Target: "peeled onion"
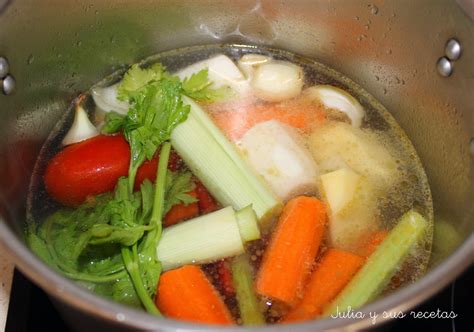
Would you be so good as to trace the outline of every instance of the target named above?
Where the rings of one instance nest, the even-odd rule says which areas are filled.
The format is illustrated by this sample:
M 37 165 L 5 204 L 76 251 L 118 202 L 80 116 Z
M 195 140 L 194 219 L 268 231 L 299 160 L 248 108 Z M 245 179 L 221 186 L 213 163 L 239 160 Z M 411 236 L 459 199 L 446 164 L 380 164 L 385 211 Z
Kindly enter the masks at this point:
M 95 126 L 91 123 L 85 110 L 79 105 L 77 105 L 76 108 L 74 120 L 72 125 L 62 142 L 63 145 L 68 145 L 76 143 L 93 137 L 99 135 L 99 132 Z
M 303 71 L 299 66 L 287 62 L 279 61 L 272 61 L 270 62 L 261 64 L 256 69 L 251 82 L 255 95 L 263 100 L 273 102 L 278 102 L 296 97 L 301 93 L 304 82 L 303 79 L 304 76 Z
M 105 112 L 115 111 L 116 112 L 123 115 L 127 114 L 129 108 L 129 104 L 127 102 L 121 101 L 117 99 L 117 88 L 119 83 L 103 88 L 96 87 L 92 89 L 91 94 L 96 105 L 99 108 Z
M 316 85 L 305 90 L 305 94 L 311 98 L 318 100 L 327 108 L 336 110 L 345 113 L 351 121 L 353 127 L 360 127 L 365 113 L 362 106 L 360 104 L 355 98 L 345 91 L 336 87 L 328 85 Z

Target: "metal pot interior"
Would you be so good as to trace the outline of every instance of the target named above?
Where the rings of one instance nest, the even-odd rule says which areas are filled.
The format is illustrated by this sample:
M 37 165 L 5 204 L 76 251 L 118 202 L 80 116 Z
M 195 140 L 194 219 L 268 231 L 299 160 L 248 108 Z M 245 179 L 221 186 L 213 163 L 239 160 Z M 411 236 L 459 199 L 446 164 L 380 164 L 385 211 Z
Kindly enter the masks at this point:
M 345 74 L 367 90 L 388 109 L 408 135 L 420 156 L 428 176 L 433 196 L 435 213 L 435 235 L 433 256 L 429 274 L 420 281 L 368 306 L 366 310 L 375 311 L 407 309 L 426 298 L 454 278 L 473 261 L 474 195 L 474 130 L 472 92 L 474 73 L 474 24 L 457 3 L 440 0 L 400 1 L 252 1 L 120 1 L 43 1 L 39 3 L 18 0 L 7 3 L 0 2 L 0 56 L 8 58 L 10 70 L 16 81 L 16 91 L 11 95 L 0 95 L 0 239 L 20 269 L 52 295 L 69 304 L 97 317 L 137 328 L 197 328 L 191 325 L 157 319 L 95 297 L 54 273 L 35 258 L 23 245 L 22 227 L 25 216 L 25 198 L 31 172 L 39 149 L 56 122 L 76 95 L 115 70 L 158 52 L 186 46 L 219 43 L 255 44 L 288 50 L 321 62 Z M 453 37 L 460 41 L 462 48 L 461 58 L 454 63 L 454 73 L 449 77 L 442 77 L 437 73 L 436 62 L 443 55 L 446 41 Z M 368 326 L 370 322 L 346 320 L 324 320 L 302 324 L 301 328 L 329 328 L 349 325 L 353 327 Z M 450 225 L 457 235 L 454 242 L 446 232 L 436 232 L 436 224 L 441 220 Z

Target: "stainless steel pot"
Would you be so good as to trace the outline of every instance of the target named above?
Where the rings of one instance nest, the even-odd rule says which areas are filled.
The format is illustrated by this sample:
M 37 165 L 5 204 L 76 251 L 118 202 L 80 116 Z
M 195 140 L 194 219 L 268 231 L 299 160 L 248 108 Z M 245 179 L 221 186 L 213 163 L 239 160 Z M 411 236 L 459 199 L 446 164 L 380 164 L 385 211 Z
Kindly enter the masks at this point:
M 81 317 L 76 326 L 101 326 L 105 324 L 126 329 L 199 330 L 200 326 L 156 318 L 95 296 L 50 270 L 25 247 L 22 238 L 22 227 L 25 216 L 25 195 L 32 168 L 39 148 L 73 96 L 121 66 L 161 51 L 191 45 L 227 42 L 264 45 L 289 50 L 325 63 L 352 78 L 386 106 L 411 139 L 425 167 L 433 193 L 435 212 L 435 231 L 440 220 L 449 225 L 450 232 L 438 231 L 434 244 L 434 257 L 428 274 L 419 281 L 363 308 L 364 313 L 409 309 L 426 299 L 452 280 L 473 261 L 474 251 L 474 166 L 474 110 L 472 94 L 474 83 L 474 29 L 469 1 L 464 1 L 465 13 L 457 2 L 447 0 L 301 1 L 147 1 L 99 1 L 46 0 L 39 2 L 15 0 L 10 1 L 0 0 L 0 56 L 8 59 L 10 78 L 1 81 L 8 94 L 16 82 L 15 93 L 0 96 L 0 239 L 18 268 L 60 302 L 68 317 Z M 354 329 L 373 326 L 370 319 L 326 319 L 292 326 L 270 327 L 266 330 L 299 330 Z M 453 68 L 452 76 L 444 77 L 438 73 L 437 60 L 445 55 L 445 44 L 452 37 L 460 43 L 462 53 L 458 60 L 444 59 L 439 68 L 442 72 Z M 458 241 L 452 242 L 453 229 Z

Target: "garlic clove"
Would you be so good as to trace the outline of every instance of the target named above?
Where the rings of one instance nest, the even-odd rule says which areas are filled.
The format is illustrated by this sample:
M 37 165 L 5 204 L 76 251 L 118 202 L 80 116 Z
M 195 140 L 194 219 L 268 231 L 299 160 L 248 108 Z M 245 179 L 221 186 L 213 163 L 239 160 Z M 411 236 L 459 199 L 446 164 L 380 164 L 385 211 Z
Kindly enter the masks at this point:
M 271 61 L 272 59 L 269 57 L 264 55 L 256 54 L 246 54 L 239 59 L 237 66 L 246 77 L 248 79 L 252 78 L 257 67 L 258 66 Z
M 298 66 L 288 62 L 282 61 L 273 61 L 257 66 L 250 85 L 254 88 L 254 94 L 259 98 L 266 101 L 275 102 L 291 99 L 298 96 L 302 90 L 304 82 L 304 74 L 302 69 Z
M 95 126 L 91 123 L 85 110 L 79 105 L 77 105 L 76 108 L 74 120 L 72 125 L 62 142 L 63 145 L 68 145 L 76 143 L 99 135 L 99 132 Z

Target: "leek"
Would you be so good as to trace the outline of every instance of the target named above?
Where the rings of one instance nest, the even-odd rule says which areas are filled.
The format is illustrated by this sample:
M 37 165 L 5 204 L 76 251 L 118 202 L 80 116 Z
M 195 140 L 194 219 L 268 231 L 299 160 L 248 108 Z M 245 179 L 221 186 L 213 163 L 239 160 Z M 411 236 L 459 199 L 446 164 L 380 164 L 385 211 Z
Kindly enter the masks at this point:
M 257 218 L 255 212 L 250 205 L 238 211 L 236 214 L 237 221 L 239 229 L 243 242 L 247 242 L 259 239 L 261 235 L 260 232 L 257 221 Z
M 247 255 L 241 255 L 234 259 L 231 266 L 232 271 L 233 283 L 235 288 L 237 301 L 239 306 L 240 316 L 244 325 L 265 325 L 265 319 L 261 311 L 260 311 L 257 298 L 253 289 L 253 271 L 248 259 Z
M 176 127 L 171 135 L 171 142 L 174 148 L 192 171 L 203 183 L 215 198 L 224 206 L 231 205 L 234 209 L 239 210 L 251 204 L 257 216 L 261 221 L 269 219 L 275 211 L 281 208 L 281 203 L 272 192 L 252 170 L 239 153 L 236 148 L 224 135 L 200 106 L 187 97 L 183 97 L 183 101 L 191 107 L 187 120 Z
M 162 235 L 161 239 L 157 247 L 157 258 L 161 263 L 164 271 L 178 267 L 187 264 L 200 264 L 212 262 L 223 258 L 235 256 L 244 253 L 244 242 L 248 242 L 241 236 L 241 229 L 238 225 L 247 225 L 243 228 L 250 229 L 257 227 L 257 220 L 254 215 L 245 211 L 241 213 L 235 211 L 230 206 L 217 211 L 164 229 Z M 244 230 L 243 234 L 249 234 L 250 232 Z
M 337 312 L 342 312 L 358 308 L 377 297 L 393 276 L 401 264 L 409 254 L 411 248 L 421 239 L 425 232 L 428 223 L 420 214 L 414 211 L 408 211 L 400 220 L 372 255 L 368 258 L 366 263 L 337 297 L 324 311 L 323 315 L 337 314 Z

